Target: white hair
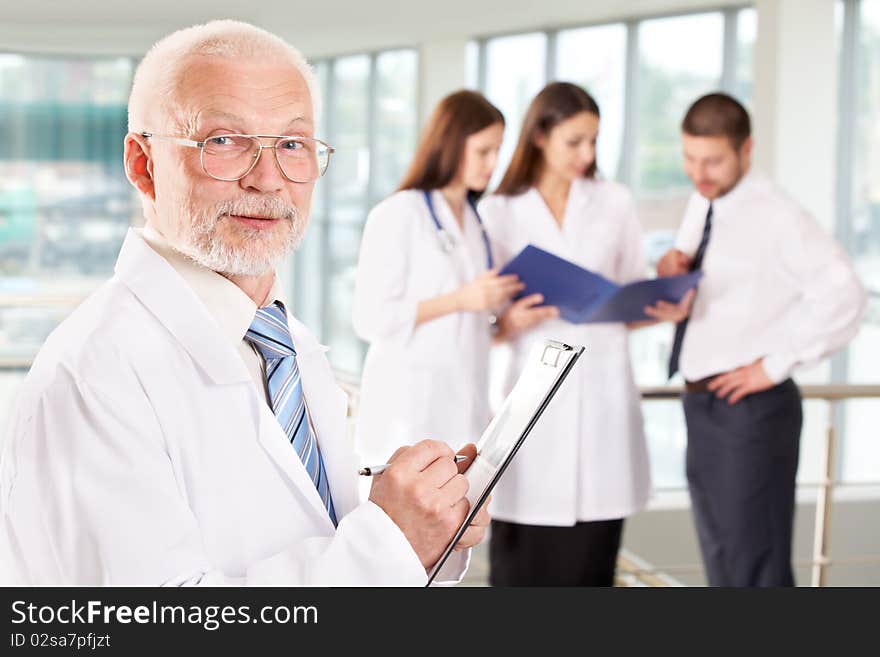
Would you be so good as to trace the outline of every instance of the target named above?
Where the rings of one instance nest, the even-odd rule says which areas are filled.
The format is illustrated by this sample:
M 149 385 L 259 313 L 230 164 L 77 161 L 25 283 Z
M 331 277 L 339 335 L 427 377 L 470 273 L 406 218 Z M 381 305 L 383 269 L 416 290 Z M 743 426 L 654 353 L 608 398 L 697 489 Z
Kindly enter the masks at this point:
M 231 58 L 281 59 L 290 63 L 302 74 L 310 93 L 315 122 L 320 113 L 320 95 L 314 72 L 301 52 L 279 37 L 265 30 L 244 22 L 229 20 L 217 20 L 177 31 L 163 38 L 152 46 L 141 61 L 135 73 L 128 106 L 128 130 L 134 132 L 161 129 L 156 126 L 146 125 L 149 110 L 159 105 L 171 114 L 175 109 L 175 91 L 182 66 L 190 56 L 203 55 Z

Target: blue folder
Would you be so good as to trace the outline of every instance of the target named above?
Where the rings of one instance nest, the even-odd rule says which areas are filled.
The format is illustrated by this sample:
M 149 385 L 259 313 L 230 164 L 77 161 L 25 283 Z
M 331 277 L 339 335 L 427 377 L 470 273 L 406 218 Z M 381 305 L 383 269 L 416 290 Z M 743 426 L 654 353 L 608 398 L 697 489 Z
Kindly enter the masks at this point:
M 572 323 L 631 322 L 652 319 L 643 313 L 645 307 L 654 305 L 661 300 L 678 303 L 688 290 L 696 286 L 702 275 L 700 270 L 678 276 L 644 280 L 621 286 L 595 273 L 529 244 L 501 270 L 501 274 L 516 274 L 526 286 L 517 298 L 540 292 L 544 298 L 544 304 L 558 306 L 562 318 Z

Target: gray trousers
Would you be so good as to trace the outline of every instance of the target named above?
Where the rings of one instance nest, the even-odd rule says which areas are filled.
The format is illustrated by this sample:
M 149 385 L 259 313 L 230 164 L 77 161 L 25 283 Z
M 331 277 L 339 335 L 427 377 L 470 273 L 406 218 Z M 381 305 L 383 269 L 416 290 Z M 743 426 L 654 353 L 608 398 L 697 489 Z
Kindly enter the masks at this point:
M 686 468 L 694 518 L 708 580 L 711 586 L 794 586 L 791 560 L 796 478 L 802 417 L 801 396 L 793 381 L 789 379 L 771 389 L 751 395 L 733 405 L 709 392 L 684 393 L 683 400 L 688 436 Z

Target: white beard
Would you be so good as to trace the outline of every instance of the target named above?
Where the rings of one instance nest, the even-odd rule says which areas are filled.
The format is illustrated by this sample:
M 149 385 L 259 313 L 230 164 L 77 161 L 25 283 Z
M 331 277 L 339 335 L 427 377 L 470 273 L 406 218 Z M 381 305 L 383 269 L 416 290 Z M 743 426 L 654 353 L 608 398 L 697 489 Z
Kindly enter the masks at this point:
M 295 206 L 288 204 L 274 196 L 249 195 L 238 200 L 221 202 L 208 209 L 196 209 L 188 199 L 184 204 L 176 248 L 200 265 L 226 276 L 260 276 L 275 268 L 284 257 L 296 249 L 302 240 L 306 226 L 306 222 Z M 242 224 L 234 226 L 241 239 L 236 247 L 227 243 L 217 230 L 221 222 L 233 221 L 228 215 L 271 217 L 287 222 L 290 227 L 283 239 L 279 239 L 278 229 L 269 231 L 251 228 Z

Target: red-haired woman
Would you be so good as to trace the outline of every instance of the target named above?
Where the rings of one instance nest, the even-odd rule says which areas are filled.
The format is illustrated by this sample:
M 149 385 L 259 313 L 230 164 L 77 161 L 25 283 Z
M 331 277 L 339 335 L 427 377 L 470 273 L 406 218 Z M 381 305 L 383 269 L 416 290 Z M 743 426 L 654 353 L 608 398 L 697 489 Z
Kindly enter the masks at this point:
M 496 585 L 612 585 L 624 518 L 646 505 L 650 489 L 648 458 L 643 430 L 639 392 L 634 382 L 628 348 L 628 327 L 623 324 L 571 324 L 555 318 L 536 326 L 522 320 L 531 308 L 540 307 L 540 296 L 517 300 L 500 319 L 500 337 L 510 340 L 513 354 L 507 381 L 512 386 L 533 343 L 549 338 L 587 346 L 587 351 L 541 419 L 493 493 L 490 542 L 491 582 Z M 646 277 L 647 267 L 633 197 L 624 186 L 598 177 L 595 152 L 600 110 L 590 94 L 573 83 L 551 83 L 540 92 L 529 106 L 512 160 L 495 194 L 479 204 L 502 265 L 530 243 L 622 284 Z M 651 312 L 659 319 L 678 319 L 686 308 L 663 303 Z

